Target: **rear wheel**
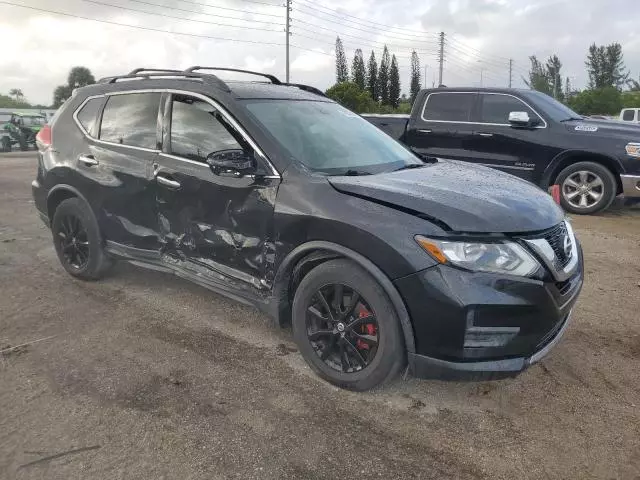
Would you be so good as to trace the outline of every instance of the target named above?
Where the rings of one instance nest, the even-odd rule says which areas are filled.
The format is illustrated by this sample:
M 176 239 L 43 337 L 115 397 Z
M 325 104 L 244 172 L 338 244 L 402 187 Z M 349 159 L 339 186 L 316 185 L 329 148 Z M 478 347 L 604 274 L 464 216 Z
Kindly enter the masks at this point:
M 52 223 L 52 231 L 54 243 L 59 260 L 67 272 L 76 277 L 86 280 L 95 280 L 102 277 L 111 264 L 110 260 L 103 251 L 102 242 L 97 223 L 89 206 L 83 201 L 77 198 L 72 198 L 62 201 L 55 211 Z
M 617 188 L 614 176 L 606 167 L 594 162 L 578 162 L 567 167 L 558 174 L 556 183 L 560 186 L 561 204 L 566 211 L 577 214 L 589 214 L 601 211 L 609 207 L 615 198 Z
M 393 377 L 400 369 L 404 361 L 404 349 L 400 325 L 394 308 L 383 289 L 369 274 L 356 264 L 348 260 L 332 260 L 316 267 L 304 277 L 295 294 L 292 316 L 294 337 L 304 358 L 314 371 L 326 380 L 340 387 L 361 391 L 369 389 Z

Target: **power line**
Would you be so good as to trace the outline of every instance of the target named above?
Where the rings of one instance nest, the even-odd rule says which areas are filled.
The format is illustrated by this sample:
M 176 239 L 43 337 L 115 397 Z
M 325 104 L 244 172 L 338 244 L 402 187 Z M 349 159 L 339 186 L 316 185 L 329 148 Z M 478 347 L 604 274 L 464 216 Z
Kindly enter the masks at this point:
M 384 27 L 390 29 L 396 29 L 414 33 L 424 35 L 432 35 L 437 36 L 437 32 L 427 32 L 421 31 L 402 28 L 376 22 L 342 12 L 338 12 L 327 7 L 312 4 L 306 0 L 296 0 L 303 5 L 308 8 L 327 15 L 342 19 L 345 17 L 349 17 L 356 20 L 350 20 L 355 23 L 364 22 L 380 27 Z M 329 11 L 328 12 L 318 9 L 322 8 Z M 360 22 L 356 22 L 357 19 Z
M 171 31 L 155 28 L 127 24 L 105 20 L 102 20 L 89 17 L 50 10 L 41 8 L 13 3 L 2 0 L 0 0 L 0 4 L 23 8 L 41 12 L 85 20 L 106 24 L 125 27 L 142 30 L 163 33 L 173 35 L 177 35 L 214 40 L 235 42 L 256 44 L 265 45 L 284 46 L 283 43 L 268 42 L 237 39 L 220 37 L 182 32 Z
M 283 6 L 280 4 L 276 4 L 258 1 L 256 0 L 240 0 L 247 3 L 251 3 L 256 4 L 263 5 L 271 7 L 279 7 Z
M 334 20 L 326 20 L 326 21 L 340 24 L 347 28 L 363 31 L 369 33 L 382 34 L 379 26 L 366 26 L 366 28 L 360 28 L 349 24 L 350 21 L 336 15 L 330 15 L 341 20 L 337 22 Z M 390 32 L 394 34 L 392 35 L 388 32 L 384 32 L 383 34 L 393 38 L 397 38 L 403 40 L 411 40 L 414 38 L 420 38 L 425 42 L 425 35 L 430 35 L 425 32 L 421 35 L 407 34 L 400 32 Z M 318 19 L 315 13 L 310 13 L 297 9 L 296 10 L 298 13 Z M 412 38 L 395 37 L 395 35 L 404 35 Z M 311 8 L 303 4 L 296 6 L 299 7 Z M 395 27 L 389 27 L 389 30 L 393 29 Z M 323 13 L 325 12 L 318 11 L 318 13 Z
M 244 28 L 263 31 L 280 33 L 279 30 L 266 29 L 261 27 L 251 27 L 240 25 L 233 25 L 207 21 L 203 20 L 191 19 L 153 12 L 125 7 L 97 1 L 98 0 L 81 0 L 81 1 L 98 5 L 111 7 L 128 11 L 130 11 L 168 18 L 184 21 L 208 24 L 219 26 L 227 27 Z
M 282 15 L 279 15 L 266 13 L 250 11 L 228 7 L 219 6 L 207 3 L 196 2 L 191 0 L 176 0 L 183 3 L 193 4 L 194 5 L 206 7 L 215 8 L 223 10 L 234 11 L 244 13 L 248 13 L 252 15 L 268 16 L 271 17 L 282 18 Z M 270 5 L 275 6 L 280 7 L 280 5 Z M 166 7 L 169 8 L 174 8 L 172 7 Z
M 329 31 L 341 37 L 348 37 L 367 42 L 372 45 L 376 43 L 382 45 L 376 48 L 383 48 L 384 45 L 398 47 L 398 44 L 376 41 L 369 38 L 362 37 L 346 33 L 330 28 L 312 24 L 312 23 L 301 20 L 298 17 L 293 19 L 295 26 L 295 22 L 302 23 L 311 26 L 315 28 Z M 311 33 L 321 34 L 322 33 L 305 27 L 294 27 L 294 28 Z M 407 48 L 407 46 L 403 46 L 400 48 Z M 413 48 L 410 45 L 409 48 Z M 408 39 L 405 41 L 409 41 Z
M 194 14 L 203 15 L 220 18 L 229 19 L 248 22 L 257 23 L 263 23 L 280 26 L 284 26 L 284 23 L 280 23 L 276 24 L 271 21 L 261 20 L 245 19 L 236 17 L 232 17 L 228 16 L 196 11 L 188 9 L 184 9 L 176 7 L 153 3 L 142 0 L 128 0 L 128 1 L 141 4 L 173 10 L 181 11 Z M 91 1 L 91 3 L 99 3 L 95 2 Z M 88 0 L 81 0 L 84 1 L 90 1 Z M 280 15 L 278 18 L 282 18 Z M 118 7 L 121 8 L 126 8 L 124 7 Z

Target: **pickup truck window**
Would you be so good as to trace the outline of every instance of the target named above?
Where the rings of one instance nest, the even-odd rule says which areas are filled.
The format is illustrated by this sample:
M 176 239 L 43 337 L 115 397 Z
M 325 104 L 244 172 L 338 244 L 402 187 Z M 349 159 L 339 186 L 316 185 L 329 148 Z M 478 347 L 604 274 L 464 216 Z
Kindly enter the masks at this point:
M 625 121 L 634 121 L 635 119 L 635 110 L 629 109 L 623 112 L 622 120 Z
M 476 93 L 452 92 L 435 92 L 428 95 L 422 115 L 423 119 L 427 121 L 469 122 L 471 117 L 472 108 L 476 97 Z
M 311 170 L 332 175 L 350 175 L 373 174 L 397 169 L 412 165 L 420 165 L 424 164 L 416 156 L 400 144 L 358 115 L 335 103 L 311 101 L 277 100 L 268 100 L 258 101 L 253 100 L 244 102 L 246 107 L 264 129 L 295 159 Z
M 489 94 L 483 93 L 481 96 L 481 111 L 480 122 L 484 123 L 510 125 L 508 120 L 510 112 L 527 112 L 531 118 L 539 117 L 532 109 L 519 99 L 511 95 L 497 94 Z

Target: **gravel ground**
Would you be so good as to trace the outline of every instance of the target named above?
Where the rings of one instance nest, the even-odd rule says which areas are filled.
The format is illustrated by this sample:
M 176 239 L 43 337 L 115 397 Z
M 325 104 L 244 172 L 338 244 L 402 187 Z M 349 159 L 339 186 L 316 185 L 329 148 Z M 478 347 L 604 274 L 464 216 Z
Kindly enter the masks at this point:
M 36 216 L 29 186 L 35 172 L 34 155 L 0 156 L 0 349 L 42 338 L 41 342 L 0 355 L 0 478 L 53 479 L 402 478 L 438 479 L 513 478 L 571 478 L 640 479 L 640 209 L 618 208 L 604 215 L 573 219 L 585 250 L 586 283 L 566 336 L 549 357 L 515 379 L 478 383 L 450 383 L 412 379 L 400 380 L 372 393 L 358 394 L 338 390 L 315 377 L 298 354 L 289 331 L 276 329 L 264 315 L 180 279 L 119 264 L 105 281 L 84 284 L 67 276 L 56 259 L 49 232 Z

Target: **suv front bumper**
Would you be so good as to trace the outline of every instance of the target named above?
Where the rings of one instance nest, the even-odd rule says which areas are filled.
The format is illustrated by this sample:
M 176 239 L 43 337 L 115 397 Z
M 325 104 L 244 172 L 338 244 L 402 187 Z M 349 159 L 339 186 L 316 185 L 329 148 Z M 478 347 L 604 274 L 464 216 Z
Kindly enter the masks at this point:
M 623 195 L 627 198 L 635 198 L 640 197 L 640 175 L 624 175 L 624 174 L 619 176 L 622 184 Z
M 395 284 L 406 302 L 413 323 L 416 351 L 408 355 L 409 367 L 413 374 L 419 377 L 452 380 L 488 380 L 515 376 L 544 357 L 560 340 L 568 327 L 570 315 L 583 284 L 582 252 L 579 246 L 579 262 L 571 277 L 563 282 L 465 271 L 445 265 L 440 265 L 397 280 Z

